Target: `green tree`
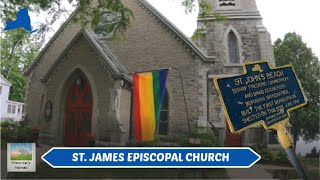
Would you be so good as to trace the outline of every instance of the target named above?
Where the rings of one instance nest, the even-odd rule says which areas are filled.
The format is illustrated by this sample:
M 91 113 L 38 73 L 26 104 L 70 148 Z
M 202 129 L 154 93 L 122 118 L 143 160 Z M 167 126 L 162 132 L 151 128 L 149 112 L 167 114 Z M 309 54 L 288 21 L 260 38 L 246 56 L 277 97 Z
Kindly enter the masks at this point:
M 26 79 L 23 75 L 23 71 L 27 69 L 38 53 L 41 44 L 35 42 L 34 39 L 36 37 L 31 37 L 30 33 L 22 29 L 16 29 L 18 30 L 9 31 L 1 36 L 1 59 L 0 63 L 1 71 L 1 75 L 2 75 L 11 82 L 12 86 L 10 90 L 10 95 L 9 99 L 12 100 L 22 102 L 24 101 L 25 92 L 26 88 Z
M 23 101 L 26 82 L 21 72 L 30 65 L 31 61 L 33 61 L 39 50 L 43 46 L 46 35 L 52 24 L 59 20 L 61 16 L 69 16 L 76 8 L 76 14 L 73 19 L 76 22 L 80 23 L 84 26 L 90 23 L 95 30 L 104 13 L 110 13 L 114 15 L 111 24 L 112 22 L 113 33 L 115 38 L 119 37 L 122 38 L 126 30 L 129 28 L 134 16 L 131 10 L 124 5 L 121 0 L 98 0 L 96 1 L 86 0 L 8 0 L 3 0 L 0 4 L 1 11 L 0 12 L 3 22 L 15 19 L 18 10 L 23 7 L 27 7 L 30 12 L 37 12 L 46 11 L 48 19 L 43 23 L 39 24 L 38 27 L 32 27 L 39 30 L 31 35 L 22 29 L 7 31 L 1 34 L 1 72 L 12 84 L 10 99 L 18 101 Z M 201 10 L 200 16 L 205 16 L 211 13 L 212 9 L 207 1 L 183 0 L 181 5 L 186 7 L 186 13 L 191 12 L 195 9 L 196 2 L 198 3 Z M 101 28 L 99 25 L 99 31 L 110 32 L 110 25 L 106 25 Z M 70 10 L 66 6 L 73 6 L 74 8 Z M 3 28 L 6 25 L 2 24 Z
M 97 26 L 103 16 L 101 16 L 105 13 L 110 13 L 116 15 L 116 21 L 112 20 L 114 24 L 114 31 L 115 37 L 122 37 L 125 31 L 129 28 L 132 21 L 134 17 L 133 12 L 123 4 L 121 0 L 99 0 L 95 1 L 89 0 L 3 0 L 0 4 L 1 9 L 0 14 L 4 21 L 15 19 L 18 10 L 23 7 L 27 7 L 29 11 L 34 12 L 38 12 L 45 11 L 47 15 L 46 21 L 42 23 L 39 22 L 36 33 L 41 35 L 41 43 L 44 43 L 45 36 L 46 32 L 51 30 L 50 26 L 62 17 L 60 16 L 70 16 L 74 9 L 78 9 L 76 15 L 73 19 L 74 21 L 79 22 L 84 26 L 90 22 L 93 27 L 93 29 Z M 201 10 L 200 12 L 200 16 L 204 16 L 209 15 L 212 9 L 210 5 L 207 1 L 187 0 L 183 0 L 181 5 L 185 7 L 186 13 L 194 11 L 196 4 L 198 3 Z M 109 32 L 109 27 L 105 25 L 105 30 Z M 71 6 L 74 8 L 65 8 Z
M 295 146 L 299 136 L 302 136 L 304 140 L 313 140 L 319 138 L 319 110 L 320 104 L 319 100 L 320 96 L 319 92 L 320 88 L 320 69 L 319 60 L 312 51 L 303 41 L 301 36 L 295 33 L 287 33 L 283 40 L 277 39 L 274 44 L 274 52 L 277 66 L 292 64 L 295 70 L 297 76 L 303 88 L 303 90 L 308 100 L 308 104 L 304 107 L 291 113 L 290 120 L 289 122 L 292 124 L 292 132 L 294 140 L 294 144 Z

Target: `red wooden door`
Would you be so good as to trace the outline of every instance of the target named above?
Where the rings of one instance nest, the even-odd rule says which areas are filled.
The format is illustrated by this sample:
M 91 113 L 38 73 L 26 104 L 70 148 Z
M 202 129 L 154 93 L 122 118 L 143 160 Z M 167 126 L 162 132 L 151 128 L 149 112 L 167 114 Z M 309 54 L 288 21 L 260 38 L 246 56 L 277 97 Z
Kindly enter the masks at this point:
M 241 145 L 241 135 L 239 135 L 231 133 L 230 129 L 228 125 L 228 123 L 226 120 L 226 142 L 225 146 L 228 147 L 240 147 Z
M 89 83 L 84 76 L 80 75 L 72 84 L 69 90 L 66 101 L 65 122 L 64 137 L 66 146 L 84 146 L 88 145 L 87 137 L 91 133 L 92 109 L 93 104 L 91 88 Z

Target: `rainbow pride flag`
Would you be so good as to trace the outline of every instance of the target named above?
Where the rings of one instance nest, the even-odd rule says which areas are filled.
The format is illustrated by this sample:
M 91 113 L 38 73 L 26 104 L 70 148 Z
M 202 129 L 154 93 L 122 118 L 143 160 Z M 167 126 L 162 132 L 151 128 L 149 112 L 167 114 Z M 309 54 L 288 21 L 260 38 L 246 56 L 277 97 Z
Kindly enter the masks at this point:
M 156 71 L 141 73 L 137 73 L 133 75 L 133 102 L 134 124 L 134 133 L 135 141 L 150 141 L 154 140 L 154 136 L 162 105 L 165 92 L 166 86 L 165 86 L 168 73 L 168 69 L 164 69 Z

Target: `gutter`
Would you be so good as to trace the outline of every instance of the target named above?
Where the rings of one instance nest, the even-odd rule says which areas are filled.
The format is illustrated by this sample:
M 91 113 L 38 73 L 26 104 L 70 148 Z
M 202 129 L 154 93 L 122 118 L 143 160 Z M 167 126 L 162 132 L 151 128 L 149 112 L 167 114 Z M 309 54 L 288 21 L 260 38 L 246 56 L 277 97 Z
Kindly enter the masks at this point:
M 195 52 L 203 61 L 213 63 L 216 57 L 214 56 L 209 56 L 206 54 L 199 48 L 183 33 L 173 24 L 157 10 L 149 3 L 145 0 L 138 0 L 138 2 L 139 2 L 155 15 L 158 19 L 168 27 L 169 27 L 169 29 L 173 31 L 176 36 L 177 36 Z

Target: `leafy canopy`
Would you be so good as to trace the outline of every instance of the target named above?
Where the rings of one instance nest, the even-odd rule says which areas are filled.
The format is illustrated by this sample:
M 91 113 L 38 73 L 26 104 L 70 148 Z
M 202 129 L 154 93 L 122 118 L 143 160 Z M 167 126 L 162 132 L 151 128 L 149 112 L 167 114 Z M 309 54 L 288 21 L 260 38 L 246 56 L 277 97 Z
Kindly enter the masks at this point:
M 95 28 L 101 20 L 104 13 L 108 13 L 117 14 L 117 21 L 114 27 L 114 34 L 117 36 L 122 37 L 125 31 L 129 28 L 131 23 L 134 18 L 133 12 L 123 4 L 121 0 L 94 0 L 96 1 L 88 0 L 3 0 L 0 4 L 2 11 L 0 12 L 1 16 L 4 21 L 15 19 L 16 13 L 23 7 L 27 7 L 29 10 L 29 12 L 35 12 L 39 13 L 45 11 L 47 15 L 45 22 L 41 23 L 39 22 L 37 29 L 39 29 L 36 33 L 42 36 L 38 36 L 38 40 L 43 44 L 45 40 L 45 33 L 51 30 L 51 26 L 63 16 L 69 17 L 75 8 L 78 14 L 72 19 L 76 22 L 80 22 L 84 26 L 89 23 Z M 199 1 L 199 6 L 201 10 L 200 16 L 204 16 L 209 14 L 212 10 L 210 4 L 205 1 Z M 185 8 L 186 13 L 189 13 L 195 10 L 195 8 L 197 1 L 195 0 L 183 0 L 181 5 L 186 7 Z
M 1 75 L 2 75 L 11 82 L 12 86 L 10 90 L 10 95 L 9 99 L 15 101 L 24 102 L 24 99 L 26 87 L 26 81 L 23 75 L 23 71 L 27 69 L 34 59 L 38 53 L 40 47 L 39 43 L 34 42 L 32 37 L 30 37 L 30 33 L 22 29 L 16 29 L 18 30 L 10 31 L 6 32 L 6 35 L 0 38 L 1 44 L 1 59 L 0 63 Z
M 289 64 L 292 64 L 299 80 L 303 88 L 303 90 L 308 100 L 308 105 L 302 108 L 291 113 L 290 122 L 292 125 L 292 133 L 294 137 L 295 141 L 297 141 L 298 137 L 301 136 L 306 140 L 313 140 L 318 138 L 319 134 L 319 127 L 320 89 L 320 67 L 319 60 L 312 51 L 303 41 L 301 36 L 294 32 L 292 33 L 287 33 L 283 39 L 277 39 L 274 44 L 274 52 L 277 65 L 278 66 Z

